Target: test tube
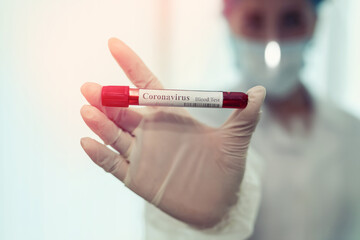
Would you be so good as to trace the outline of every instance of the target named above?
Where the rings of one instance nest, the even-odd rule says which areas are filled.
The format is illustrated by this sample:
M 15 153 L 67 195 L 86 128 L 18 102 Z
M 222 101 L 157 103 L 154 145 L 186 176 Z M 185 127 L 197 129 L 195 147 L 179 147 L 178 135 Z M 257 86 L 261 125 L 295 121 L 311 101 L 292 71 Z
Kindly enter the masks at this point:
M 103 86 L 101 94 L 102 104 L 103 106 L 114 107 L 129 107 L 129 105 L 152 106 L 177 107 L 189 107 L 212 108 L 234 108 L 241 109 L 246 107 L 248 102 L 248 95 L 242 92 L 205 91 L 191 90 L 156 89 L 131 88 L 128 86 Z

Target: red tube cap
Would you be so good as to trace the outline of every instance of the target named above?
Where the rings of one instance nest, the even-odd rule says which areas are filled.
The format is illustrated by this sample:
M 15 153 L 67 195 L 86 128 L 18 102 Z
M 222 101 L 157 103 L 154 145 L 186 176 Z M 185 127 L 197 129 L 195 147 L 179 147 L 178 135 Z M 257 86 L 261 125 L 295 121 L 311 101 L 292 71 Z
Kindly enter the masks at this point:
M 102 104 L 103 106 L 116 107 L 129 107 L 129 86 L 103 86 L 102 89 L 101 96 Z

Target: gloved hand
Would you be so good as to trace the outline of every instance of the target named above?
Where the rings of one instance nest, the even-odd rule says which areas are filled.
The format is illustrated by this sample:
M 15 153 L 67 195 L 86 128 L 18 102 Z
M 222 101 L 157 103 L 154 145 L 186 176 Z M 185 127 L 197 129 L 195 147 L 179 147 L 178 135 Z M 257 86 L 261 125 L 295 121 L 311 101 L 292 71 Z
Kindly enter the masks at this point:
M 254 87 L 248 91 L 249 98 L 247 107 L 243 110 L 235 110 L 225 123 L 219 128 L 210 127 L 192 118 L 185 108 L 150 107 L 140 108 L 110 108 L 101 106 L 101 86 L 94 83 L 85 83 L 80 90 L 90 104 L 82 107 L 81 114 L 87 125 L 104 141 L 105 145 L 89 138 L 81 138 L 81 145 L 92 160 L 106 171 L 111 173 L 125 184 L 130 189 L 168 214 L 182 221 L 198 228 L 209 228 L 215 226 L 226 215 L 229 208 L 236 203 L 238 190 L 244 174 L 247 152 L 251 136 L 256 126 L 259 116 L 259 111 L 265 96 L 265 89 L 261 87 Z M 112 55 L 136 87 L 158 89 L 162 88 L 161 84 L 132 50 L 119 40 L 115 39 L 109 39 L 109 47 Z M 112 146 L 117 152 L 110 150 L 106 145 Z

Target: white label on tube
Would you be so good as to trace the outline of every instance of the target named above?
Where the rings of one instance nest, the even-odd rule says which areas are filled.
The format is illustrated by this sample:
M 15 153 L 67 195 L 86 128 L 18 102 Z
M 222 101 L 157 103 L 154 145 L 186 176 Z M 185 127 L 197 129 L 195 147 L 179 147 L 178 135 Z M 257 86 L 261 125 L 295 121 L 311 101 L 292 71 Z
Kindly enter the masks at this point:
M 222 108 L 223 102 L 223 92 L 192 91 L 180 90 L 165 90 L 143 89 L 139 89 L 139 105 L 148 106 L 164 106 L 187 107 L 192 107 L 215 108 Z

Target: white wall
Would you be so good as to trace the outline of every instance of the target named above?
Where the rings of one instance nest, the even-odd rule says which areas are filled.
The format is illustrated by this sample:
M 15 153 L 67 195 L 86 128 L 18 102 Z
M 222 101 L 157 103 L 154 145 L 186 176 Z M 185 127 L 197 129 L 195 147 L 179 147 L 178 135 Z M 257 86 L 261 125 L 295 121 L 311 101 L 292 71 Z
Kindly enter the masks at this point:
M 125 84 L 129 83 L 107 49 L 107 38 L 114 36 L 121 38 L 136 50 L 154 70 L 158 66 L 153 46 L 157 7 L 152 1 L 146 0 L 129 1 L 125 0 L 86 1 L 54 0 L 49 1 L 33 0 L 0 1 L 0 205 L 0 240 L 39 239 L 141 239 L 143 232 L 142 214 L 143 204 L 142 200 L 125 188 L 123 184 L 93 164 L 80 147 L 80 138 L 84 136 L 95 137 L 82 121 L 79 111 L 85 100 L 80 93 L 80 86 L 88 80 L 102 84 Z

